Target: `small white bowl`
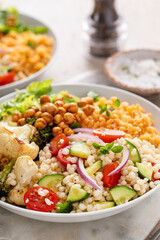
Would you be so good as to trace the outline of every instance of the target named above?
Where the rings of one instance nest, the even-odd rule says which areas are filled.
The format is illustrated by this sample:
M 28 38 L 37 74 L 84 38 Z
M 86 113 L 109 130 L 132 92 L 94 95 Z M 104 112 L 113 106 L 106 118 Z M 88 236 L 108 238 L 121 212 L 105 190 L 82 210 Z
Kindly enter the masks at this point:
M 28 84 L 34 80 L 35 81 L 37 81 L 39 76 L 41 75 L 48 70 L 49 67 L 52 66 L 52 65 L 55 60 L 55 56 L 57 45 L 57 41 L 54 33 L 50 27 L 45 23 L 40 20 L 34 18 L 28 15 L 27 15 L 20 13 L 19 15 L 19 19 L 23 24 L 31 26 L 43 26 L 47 27 L 48 31 L 46 34 L 54 39 L 54 42 L 52 51 L 52 55 L 50 60 L 42 69 L 31 75 L 30 76 L 18 81 L 9 84 L 3 85 L 5 86 L 0 86 L 0 96 L 2 96 L 15 90 L 16 89 L 20 89 L 25 88 Z
M 130 86 L 130 84 L 124 83 L 118 75 L 117 72 L 120 66 L 121 66 L 127 62 L 127 60 L 144 60 L 149 59 L 160 60 L 160 51 L 154 50 L 142 49 L 138 49 L 140 50 L 136 50 L 124 51 L 120 52 L 113 55 L 106 60 L 104 68 L 107 76 L 114 84 L 122 88 L 124 88 L 133 92 L 137 93 L 141 95 L 148 95 L 160 92 L 160 87 L 156 86 L 157 87 L 147 87 L 140 85 Z

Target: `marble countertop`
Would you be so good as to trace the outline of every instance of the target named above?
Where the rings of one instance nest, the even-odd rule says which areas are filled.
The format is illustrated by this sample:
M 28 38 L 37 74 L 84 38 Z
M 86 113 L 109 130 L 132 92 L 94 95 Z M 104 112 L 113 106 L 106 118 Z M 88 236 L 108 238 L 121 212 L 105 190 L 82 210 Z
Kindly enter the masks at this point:
M 128 210 L 120 214 L 111 217 L 96 221 L 84 223 L 65 224 L 55 223 L 50 223 L 33 220 L 18 216 L 0 208 L 0 240 L 49 240 L 53 239 L 58 240 L 81 240 L 79 239 L 92 240 L 97 239 L 104 240 L 108 239 L 119 240 L 144 240 L 154 226 L 160 218 L 160 192 L 157 192 L 135 207 Z M 33 0 L 5 0 L 3 6 L 15 6 L 21 11 L 38 17 L 49 23 L 55 31 L 58 41 L 57 62 L 41 77 L 44 79 L 53 77 L 56 83 L 61 82 L 65 82 L 75 76 L 87 71 L 98 70 L 103 73 L 103 66 L 104 60 L 88 58 L 86 54 L 81 35 L 81 28 L 82 22 L 91 10 L 93 0 L 84 1 L 78 0 Z M 129 28 L 129 36 L 125 47 L 126 49 L 147 47 L 148 48 L 160 48 L 160 33 L 159 28 L 160 22 L 159 13 L 160 1 L 140 0 L 117 0 L 117 8 L 126 20 Z M 149 98 L 159 104 L 159 96 Z

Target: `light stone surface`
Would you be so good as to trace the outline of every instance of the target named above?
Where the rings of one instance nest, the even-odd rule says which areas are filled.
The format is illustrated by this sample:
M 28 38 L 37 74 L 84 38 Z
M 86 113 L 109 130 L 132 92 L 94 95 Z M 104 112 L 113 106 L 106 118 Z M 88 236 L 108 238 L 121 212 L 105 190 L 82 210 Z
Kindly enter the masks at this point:
M 144 240 L 147 235 L 158 221 L 160 217 L 160 192 L 156 192 L 153 196 L 147 199 L 135 207 L 115 216 L 93 222 L 69 224 L 53 223 L 42 222 L 21 217 L 0 208 L 0 240 L 62 240 L 79 240 L 83 239 L 88 240 L 98 239 L 101 240 Z M 56 83 L 61 82 L 66 82 L 71 78 L 84 72 L 93 70 L 100 69 L 103 76 L 103 82 L 101 79 L 98 83 L 105 83 L 103 72 L 103 60 L 97 60 L 86 57 L 86 50 L 82 40 L 82 22 L 92 9 L 92 0 L 21 0 L 2 0 L 4 6 L 15 6 L 21 11 L 42 19 L 49 23 L 54 29 L 57 36 L 58 42 L 57 61 L 49 71 L 43 75 L 43 79 L 54 77 Z M 156 49 L 160 48 L 160 30 L 159 32 L 160 21 L 159 14 L 160 4 L 159 0 L 150 1 L 152 0 L 117 0 L 117 8 L 124 17 L 129 27 L 128 31 L 129 35 L 126 44 L 126 49 L 137 48 L 152 48 Z M 151 97 L 151 100 L 158 103 L 159 97 Z M 93 82 L 98 82 L 96 78 Z

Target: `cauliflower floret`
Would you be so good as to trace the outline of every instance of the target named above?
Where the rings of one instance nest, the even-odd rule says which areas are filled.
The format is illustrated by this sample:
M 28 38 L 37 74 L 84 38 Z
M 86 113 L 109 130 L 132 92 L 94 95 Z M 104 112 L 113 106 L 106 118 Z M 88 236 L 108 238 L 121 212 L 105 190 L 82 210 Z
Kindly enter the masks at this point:
M 16 160 L 19 156 L 26 155 L 30 156 L 33 159 L 35 159 L 38 154 L 39 148 L 34 142 L 30 143 L 29 142 L 32 138 L 33 135 L 36 130 L 36 128 L 28 124 L 25 125 L 20 127 L 11 127 L 2 123 L 0 125 L 0 141 L 1 145 L 0 150 L 0 154 L 2 154 L 5 156 L 14 160 Z
M 23 183 L 27 183 L 29 184 L 31 180 L 32 177 L 38 172 L 38 168 L 34 161 L 32 160 L 30 156 L 22 156 L 18 158 L 15 164 L 14 168 L 14 172 L 16 176 L 17 184 L 18 182 L 21 186 Z
M 24 200 L 24 196 L 25 192 L 29 189 L 25 188 L 21 188 L 17 186 L 18 187 L 15 187 L 11 190 L 10 191 L 8 195 L 8 201 L 12 203 L 14 203 L 18 205 L 25 206 Z
M 14 203 L 18 205 L 25 205 L 24 200 L 24 195 L 25 193 L 28 189 L 28 187 L 26 187 L 27 183 L 29 185 L 31 182 L 33 176 L 38 172 L 38 168 L 34 161 L 32 160 L 30 156 L 22 156 L 17 159 L 17 160 L 14 167 L 14 173 L 16 176 L 17 185 L 11 190 L 10 191 L 8 195 L 8 201 Z M 24 186 L 25 185 L 25 188 Z

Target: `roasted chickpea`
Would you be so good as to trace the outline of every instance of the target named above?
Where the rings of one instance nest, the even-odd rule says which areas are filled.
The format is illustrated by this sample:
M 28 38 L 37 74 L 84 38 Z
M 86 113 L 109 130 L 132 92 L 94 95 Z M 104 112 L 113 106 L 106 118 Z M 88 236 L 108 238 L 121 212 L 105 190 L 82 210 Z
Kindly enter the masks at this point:
M 43 112 L 39 111 L 35 113 L 35 117 L 38 118 L 40 118 L 42 113 Z
M 71 113 L 65 113 L 64 116 L 63 116 L 66 123 L 69 124 L 73 123 L 75 119 L 73 114 Z
M 53 121 L 48 124 L 50 127 L 53 127 L 54 123 Z
M 48 123 L 52 122 L 53 120 L 53 116 L 49 113 L 47 112 L 45 112 L 41 114 L 41 118 L 42 118 Z
M 57 113 L 58 109 L 53 103 L 47 103 L 49 104 L 44 104 L 41 109 L 42 112 L 47 112 L 53 115 L 53 116 Z
M 36 112 L 40 111 L 38 110 L 40 109 L 36 106 L 33 106 L 28 109 L 32 109 Z
M 12 116 L 12 120 L 13 122 L 17 122 L 19 119 L 23 117 L 23 114 L 19 112 L 14 112 Z
M 40 98 L 40 104 L 42 105 L 46 103 L 50 103 L 51 101 L 49 96 L 47 95 L 42 95 Z
M 78 105 L 75 103 L 70 103 L 67 109 L 67 111 L 73 113 L 77 113 L 78 111 Z
M 64 103 L 64 101 L 63 97 L 58 97 L 60 98 L 56 98 L 54 103 L 57 101 L 63 101 Z
M 67 103 L 62 106 L 67 110 L 70 104 L 68 103 Z
M 64 122 L 62 122 L 58 124 L 59 127 L 63 129 L 67 128 L 68 126 L 69 125 Z
M 58 107 L 62 107 L 64 104 L 64 102 L 60 100 L 57 100 L 54 104 Z
M 89 97 L 83 97 L 85 98 L 81 98 L 81 99 L 78 103 L 79 107 L 83 107 L 88 104 L 90 105 L 91 104 L 92 105 L 94 101 L 93 102 L 93 98 Z
M 18 120 L 18 124 L 22 126 L 26 123 L 25 118 L 21 118 Z
M 74 97 L 70 94 L 68 93 L 67 92 L 64 96 L 71 99 Z
M 68 127 L 64 129 L 64 133 L 67 137 L 68 136 L 72 134 L 74 134 L 73 130 L 70 128 Z
M 55 136 L 60 133 L 62 133 L 62 129 L 59 127 L 54 127 L 53 129 L 52 127 L 52 132 L 53 136 Z
M 33 117 L 35 116 L 35 111 L 33 109 L 29 109 L 25 111 L 24 114 L 24 118 Z
M 75 116 L 77 121 L 81 123 L 86 117 L 85 113 L 83 111 L 79 111 Z
M 57 113 L 57 114 L 64 115 L 66 113 L 66 109 L 63 107 L 59 107 Z
M 35 123 L 35 127 L 38 128 L 43 129 L 47 126 L 47 122 L 42 118 L 38 118 Z
M 54 117 L 54 123 L 57 124 L 58 124 L 63 121 L 63 119 L 62 115 L 58 114 L 57 113 Z
M 94 111 L 94 106 L 90 105 L 87 105 L 82 108 L 82 109 L 87 116 L 89 115 L 93 115 L 92 114 Z

